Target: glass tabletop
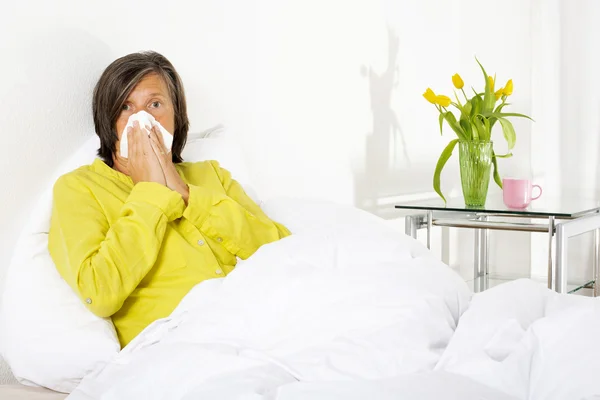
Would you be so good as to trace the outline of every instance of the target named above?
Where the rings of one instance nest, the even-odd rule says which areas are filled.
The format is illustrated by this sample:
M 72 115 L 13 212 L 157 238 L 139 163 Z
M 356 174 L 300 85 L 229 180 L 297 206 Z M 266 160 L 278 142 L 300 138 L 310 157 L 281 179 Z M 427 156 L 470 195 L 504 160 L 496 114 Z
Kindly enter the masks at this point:
M 576 294 L 593 297 L 593 286 L 595 282 L 594 280 L 584 282 L 580 283 L 571 283 L 567 285 L 567 290 L 569 294 Z M 488 289 L 490 289 L 504 283 L 515 281 L 517 279 L 523 279 L 521 278 L 509 278 L 497 276 L 487 278 Z M 470 279 L 465 281 L 472 292 L 476 290 L 475 279 Z M 529 277 L 529 279 L 534 281 L 538 283 L 543 286 L 547 287 L 547 281 L 544 277 L 544 279 Z
M 550 216 L 569 218 L 573 218 L 596 212 L 600 212 L 600 199 L 594 199 L 575 197 L 557 197 L 543 196 L 539 199 L 533 201 L 526 209 L 514 209 L 506 207 L 503 202 L 501 193 L 489 195 L 484 207 L 474 207 L 466 206 L 462 197 L 449 198 L 446 206 L 441 198 L 409 202 L 395 205 L 396 209 L 438 211 L 449 211 L 488 214 L 498 214 L 549 217 Z

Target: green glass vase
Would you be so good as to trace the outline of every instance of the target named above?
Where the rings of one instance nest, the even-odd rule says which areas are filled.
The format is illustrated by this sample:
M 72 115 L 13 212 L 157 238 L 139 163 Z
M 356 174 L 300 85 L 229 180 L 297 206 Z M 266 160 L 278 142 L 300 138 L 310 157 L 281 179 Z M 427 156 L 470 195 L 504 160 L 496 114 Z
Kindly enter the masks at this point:
M 492 160 L 493 142 L 489 141 L 459 141 L 459 153 L 460 173 L 464 200 L 466 205 L 480 207 L 485 205 L 490 179 L 492 167 Z

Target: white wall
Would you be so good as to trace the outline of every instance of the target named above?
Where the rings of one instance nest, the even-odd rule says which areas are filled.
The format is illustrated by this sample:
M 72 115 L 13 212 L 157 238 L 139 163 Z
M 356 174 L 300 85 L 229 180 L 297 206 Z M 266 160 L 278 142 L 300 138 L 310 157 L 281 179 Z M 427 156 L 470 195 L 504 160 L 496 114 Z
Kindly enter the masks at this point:
M 468 84 L 481 85 L 480 73 L 473 59 L 476 54 L 502 83 L 512 77 L 515 83 L 513 110 L 526 113 L 549 109 L 536 97 L 540 94 L 539 70 L 552 78 L 554 70 L 541 66 L 541 58 L 561 59 L 554 43 L 541 53 L 537 45 L 543 42 L 539 32 L 558 32 L 557 23 L 575 27 L 578 13 L 588 12 L 594 0 L 583 2 L 559 22 L 556 13 L 561 1 L 529 0 L 352 0 L 277 0 L 128 1 L 85 2 L 73 0 L 46 2 L 40 0 L 14 1 L 0 0 L 1 101 L 0 122 L 2 170 L 0 200 L 0 276 L 8 261 L 21 222 L 54 167 L 94 132 L 90 110 L 91 89 L 105 66 L 120 55 L 151 48 L 165 54 L 176 65 L 186 85 L 192 130 L 197 131 L 222 121 L 229 125 L 243 144 L 255 181 L 265 196 L 284 195 L 318 197 L 355 205 L 385 216 L 397 215 L 384 199 L 431 193 L 431 176 L 438 155 L 452 135 L 439 136 L 436 112 L 420 96 L 427 86 L 449 94 L 452 74 L 459 71 Z M 514 158 L 500 164 L 504 173 L 540 173 L 548 163 L 537 156 L 539 139 L 532 137 L 532 124 L 516 121 L 518 140 Z M 516 266 L 511 272 L 527 275 L 530 258 L 530 241 L 494 233 L 492 251 L 494 269 Z M 472 233 L 454 231 L 452 264 L 471 269 Z M 460 193 L 456 157 L 442 178 L 446 193 Z M 587 119 L 572 127 L 575 135 L 594 132 L 586 121 L 595 119 L 594 103 L 584 110 Z M 566 63 L 559 76 L 567 81 L 577 66 Z M 574 158 L 577 151 L 595 152 L 583 144 L 569 151 Z M 585 41 L 576 56 L 584 60 L 586 46 L 594 45 Z M 584 38 L 585 32 L 578 30 L 566 39 Z M 571 119 L 580 109 L 574 105 L 566 111 Z M 568 101 L 577 101 L 577 92 L 573 88 Z M 494 139 L 503 144 L 500 133 Z
M 534 0 L 533 41 L 533 101 L 534 115 L 538 115 L 532 138 L 532 161 L 533 173 L 544 186 L 544 192 L 553 195 L 565 194 L 587 198 L 600 198 L 600 169 L 598 160 L 600 156 L 600 101 L 598 72 L 600 68 L 600 58 L 597 48 L 597 39 L 600 35 L 600 28 L 597 23 L 600 17 L 600 2 L 592 0 L 564 1 L 558 0 Z M 592 234 L 587 234 L 570 240 L 568 264 L 574 267 L 567 273 L 570 282 L 581 282 L 592 278 Z M 534 235 L 531 240 L 532 247 L 531 258 L 532 274 L 538 276 L 546 274 L 547 262 L 537 255 L 547 250 L 547 237 Z
M 4 60 L 0 69 L 8 84 L 0 87 L 4 107 L 0 116 L 0 127 L 5 138 L 2 161 L 5 173 L 2 184 L 10 189 L 1 194 L 3 226 L 0 259 L 4 264 L 16 237 L 14 233 L 51 169 L 94 131 L 90 115 L 90 96 L 92 87 L 104 67 L 117 56 L 143 49 L 154 49 L 167 55 L 178 68 L 186 84 L 193 131 L 224 121 L 233 128 L 243 143 L 259 187 L 266 196 L 283 194 L 322 197 L 375 210 L 371 204 L 381 197 L 431 191 L 431 175 L 437 156 L 450 137 L 437 135 L 436 113 L 420 96 L 428 85 L 447 94 L 451 90 L 450 75 L 459 70 L 468 83 L 480 84 L 480 75 L 473 58 L 476 54 L 503 81 L 511 76 L 515 81 L 515 109 L 529 113 L 530 79 L 529 3 L 518 0 L 503 2 L 501 8 L 492 0 L 358 1 L 227 1 L 173 2 L 165 9 L 162 2 L 82 2 L 65 0 L 55 3 L 37 1 L 7 2 L 0 18 L 0 37 Z M 508 165 L 528 166 L 530 124 L 517 125 L 519 140 L 516 157 Z M 510 30 L 490 30 L 485 36 L 471 33 L 485 30 L 488 22 L 479 17 L 493 8 L 498 20 L 512 20 Z M 443 182 L 448 192 L 459 188 L 455 165 L 450 165 Z
M 560 100 L 561 114 L 559 138 L 560 147 L 559 156 L 561 165 L 559 178 L 561 190 L 589 198 L 600 198 L 600 78 L 597 73 L 600 69 L 600 55 L 598 51 L 598 39 L 600 35 L 600 3 L 593 0 L 581 0 L 574 2 L 561 2 L 561 45 Z M 592 277 L 592 234 L 573 239 L 569 256 L 569 264 L 575 266 L 569 273 L 569 279 L 573 281 L 581 281 Z

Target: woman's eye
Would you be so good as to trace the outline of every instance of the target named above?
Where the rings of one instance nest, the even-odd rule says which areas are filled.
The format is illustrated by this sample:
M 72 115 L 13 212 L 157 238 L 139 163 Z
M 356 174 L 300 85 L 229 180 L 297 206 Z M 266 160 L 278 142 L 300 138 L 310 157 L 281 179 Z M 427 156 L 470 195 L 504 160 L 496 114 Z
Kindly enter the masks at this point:
M 122 107 L 123 112 L 124 111 L 128 111 L 130 110 L 130 106 L 128 104 L 124 104 Z
M 151 103 L 151 107 L 156 108 L 160 107 L 161 103 L 158 101 L 153 102 Z

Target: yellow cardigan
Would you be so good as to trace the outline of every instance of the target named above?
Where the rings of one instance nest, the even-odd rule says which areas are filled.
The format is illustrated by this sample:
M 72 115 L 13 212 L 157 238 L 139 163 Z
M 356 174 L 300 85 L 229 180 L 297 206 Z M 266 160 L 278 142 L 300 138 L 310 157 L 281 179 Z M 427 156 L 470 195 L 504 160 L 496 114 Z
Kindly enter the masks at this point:
M 187 208 L 180 194 L 158 183 L 142 182 L 134 185 L 130 177 L 107 166 L 103 161 L 96 159 L 92 165 L 82 167 L 61 177 L 54 186 L 53 212 L 49 237 L 49 250 L 59 272 L 92 312 L 101 317 L 112 317 L 122 347 L 128 343 L 154 320 L 168 316 L 193 286 L 207 279 L 225 276 L 235 268 L 237 256 L 245 260 L 264 244 L 275 241 L 290 234 L 284 226 L 270 220 L 245 193 L 240 185 L 216 161 L 176 164 L 177 170 L 189 187 L 190 194 Z

